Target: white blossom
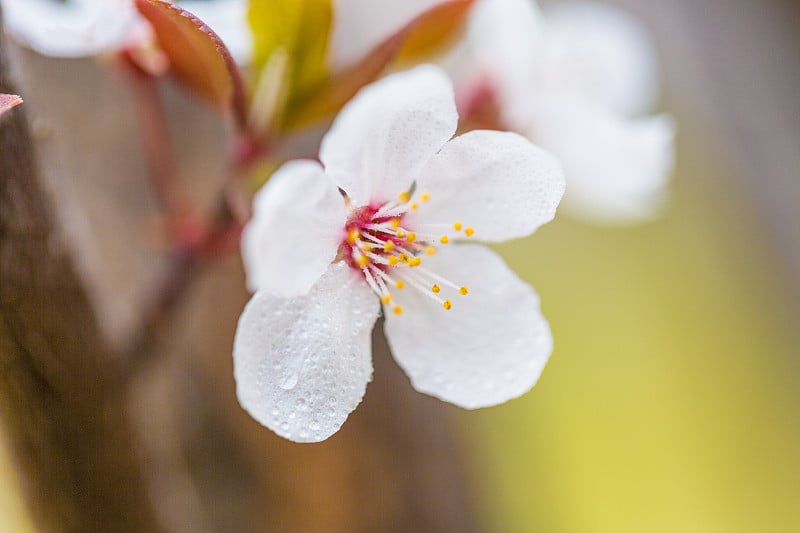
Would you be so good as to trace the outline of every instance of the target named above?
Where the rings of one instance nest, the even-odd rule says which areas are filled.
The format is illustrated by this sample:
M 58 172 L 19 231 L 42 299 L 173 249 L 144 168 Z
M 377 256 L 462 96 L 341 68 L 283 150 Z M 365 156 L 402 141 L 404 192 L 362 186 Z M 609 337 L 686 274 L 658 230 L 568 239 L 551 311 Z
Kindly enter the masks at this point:
M 371 48 L 375 47 L 384 39 L 427 10 L 443 2 L 443 0 L 337 0 L 335 4 L 334 19 L 330 44 L 331 64 L 334 70 L 339 70 L 356 62 L 367 54 Z
M 287 439 L 304 442 L 320 441 L 335 433 L 361 400 L 372 374 L 371 329 L 383 309 L 385 333 L 393 355 L 417 390 L 469 409 L 498 404 L 523 394 L 535 384 L 552 350 L 552 339 L 534 290 L 518 278 L 494 251 L 472 241 L 497 242 L 528 235 L 553 218 L 565 186 L 558 161 L 516 133 L 476 131 L 453 138 L 458 121 L 452 85 L 440 68 L 424 66 L 387 77 L 363 89 L 341 112 L 321 144 L 320 161 L 302 160 L 287 162 L 255 196 L 254 215 L 243 236 L 243 255 L 250 288 L 256 291 L 240 318 L 234 345 L 234 364 L 239 402 L 255 419 Z
M 84 57 L 116 49 L 127 44 L 132 44 L 145 37 L 148 33 L 131 0 L 0 0 L 3 7 L 5 23 L 10 33 L 27 46 L 44 55 L 58 57 Z M 246 18 L 247 0 L 180 0 L 175 3 L 195 15 L 219 35 L 230 51 L 235 60 L 241 63 L 247 62 L 252 52 L 251 37 Z
M 673 166 L 674 123 L 669 115 L 643 116 L 656 103 L 658 90 L 657 62 L 649 34 L 635 19 L 616 9 L 592 2 L 563 3 L 543 14 L 533 0 L 480 0 L 471 17 L 470 43 L 487 83 L 492 86 L 499 100 L 502 121 L 509 127 L 521 133 L 555 154 L 563 163 L 568 186 L 563 205 L 575 214 L 602 223 L 636 222 L 653 217 L 662 203 Z
M 118 47 L 135 25 L 136 13 L 131 0 L 68 0 L 63 2 L 56 0 L 1 0 L 5 25 L 10 33 L 27 46 L 43 55 L 59 57 L 79 57 L 92 55 Z

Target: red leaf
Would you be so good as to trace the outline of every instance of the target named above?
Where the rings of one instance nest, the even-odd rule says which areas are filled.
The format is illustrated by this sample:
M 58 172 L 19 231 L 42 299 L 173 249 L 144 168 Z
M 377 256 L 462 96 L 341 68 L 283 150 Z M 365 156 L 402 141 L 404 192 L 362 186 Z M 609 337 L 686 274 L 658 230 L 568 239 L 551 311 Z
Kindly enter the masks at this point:
M 333 115 L 339 111 L 362 87 L 376 79 L 396 56 L 401 49 L 405 36 L 405 32 L 398 32 L 373 49 L 366 57 L 356 64 L 333 76 L 321 87 L 311 93 L 298 95 L 290 101 L 289 108 L 283 128 L 292 129 L 309 125 Z
M 293 129 L 312 124 L 336 113 L 364 86 L 378 78 L 388 65 L 396 59 L 412 59 L 424 54 L 428 54 L 445 45 L 461 28 L 475 0 L 448 0 L 429 9 L 419 15 L 372 50 L 369 54 L 356 64 L 330 77 L 328 81 L 311 92 L 294 96 L 290 102 L 283 129 Z
M 476 0 L 449 0 L 435 5 L 412 20 L 404 29 L 407 33 L 403 47 L 398 56 L 399 60 L 411 60 L 434 53 L 444 47 L 457 36 L 465 23 L 470 10 Z
M 192 89 L 201 97 L 223 111 L 232 110 L 240 126 L 244 124 L 245 116 L 245 99 L 243 86 L 238 68 L 226 47 L 218 36 L 199 19 L 187 11 L 165 0 L 135 0 L 136 7 L 145 19 L 149 21 L 153 28 L 159 45 L 169 59 L 172 71 L 178 79 Z
M 23 102 L 22 98 L 16 95 L 6 94 L 0 94 L 0 117 L 7 111 Z

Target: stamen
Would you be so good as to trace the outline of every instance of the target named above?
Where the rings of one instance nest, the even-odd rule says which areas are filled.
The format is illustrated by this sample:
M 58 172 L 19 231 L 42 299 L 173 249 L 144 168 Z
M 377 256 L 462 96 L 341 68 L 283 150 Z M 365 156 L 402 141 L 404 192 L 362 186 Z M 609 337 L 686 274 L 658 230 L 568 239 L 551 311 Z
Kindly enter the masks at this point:
M 467 237 L 471 237 L 475 232 L 474 228 L 470 227 L 468 227 L 464 230 Z
M 452 304 L 451 300 L 448 299 L 444 301 L 442 305 L 443 305 L 444 309 L 449 310 L 452 308 Z
M 399 201 L 402 203 L 407 203 L 410 199 L 410 193 L 408 191 L 401 193 L 398 197 Z
M 425 275 L 429 278 L 458 291 L 461 293 L 461 289 L 467 289 L 463 286 L 459 286 L 455 284 L 443 277 L 438 275 L 424 267 L 419 267 L 418 271 L 421 275 Z
M 462 228 L 463 227 L 461 222 L 455 222 L 453 225 L 453 229 L 456 231 L 460 231 Z
M 348 232 L 347 240 L 349 244 L 354 244 L 358 241 L 360 234 L 359 230 L 355 229 L 350 229 Z
M 436 251 L 436 249 L 434 246 L 430 245 L 428 245 L 427 247 L 426 245 L 424 252 L 426 255 L 431 256 L 435 255 Z
M 440 286 L 436 284 L 435 284 L 431 287 L 431 291 L 438 294 L 441 290 Z
M 403 308 L 400 306 L 398 305 L 393 308 L 394 315 L 401 315 L 403 312 Z
M 392 301 L 393 297 L 390 293 L 387 293 L 382 296 L 381 297 L 381 302 L 384 304 L 388 304 Z
M 463 286 L 459 289 L 459 294 L 464 295 L 464 296 L 468 294 L 469 291 L 468 288 L 469 287 Z
M 402 290 L 405 286 L 405 282 L 402 280 L 398 280 L 395 282 L 395 286 L 398 290 Z
M 415 241 L 417 237 L 416 233 L 412 232 L 409 232 L 406 237 L 406 241 L 410 243 L 416 242 Z
M 426 192 L 425 192 L 420 195 L 420 197 L 421 201 L 426 202 L 430 200 L 430 194 Z
M 440 240 L 441 244 L 447 244 L 449 241 L 449 237 L 446 235 L 442 235 L 439 240 Z
M 362 268 L 366 267 L 370 262 L 369 258 L 365 255 L 361 253 L 354 250 L 353 254 L 356 265 Z
M 383 295 L 375 280 L 369 270 L 365 267 L 361 269 L 364 275 L 365 279 L 372 290 L 380 297 Z
M 411 203 L 409 207 L 410 207 L 411 210 L 417 210 L 419 206 L 419 204 L 414 202 L 415 203 Z
M 384 247 L 383 249 L 385 253 L 391 253 L 394 249 L 395 247 L 395 243 L 390 240 L 385 242 Z

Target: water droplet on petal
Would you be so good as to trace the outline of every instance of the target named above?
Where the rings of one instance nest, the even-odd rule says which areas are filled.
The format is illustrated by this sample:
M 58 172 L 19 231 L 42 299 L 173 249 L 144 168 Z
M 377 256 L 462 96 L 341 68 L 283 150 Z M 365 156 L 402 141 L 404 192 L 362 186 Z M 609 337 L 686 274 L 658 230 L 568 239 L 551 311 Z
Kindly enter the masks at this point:
M 281 388 L 285 390 L 290 390 L 294 388 L 297 384 L 299 380 L 299 374 L 292 373 L 284 377 L 280 384 Z

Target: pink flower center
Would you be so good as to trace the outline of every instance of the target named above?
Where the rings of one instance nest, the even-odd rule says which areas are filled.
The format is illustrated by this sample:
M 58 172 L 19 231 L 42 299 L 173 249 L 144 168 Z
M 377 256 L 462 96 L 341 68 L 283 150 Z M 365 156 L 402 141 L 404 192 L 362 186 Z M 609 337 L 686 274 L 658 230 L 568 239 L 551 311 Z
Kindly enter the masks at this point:
M 446 245 L 461 232 L 467 237 L 474 235 L 474 229 L 457 222 L 450 224 L 422 224 L 412 228 L 405 216 L 430 200 L 429 193 L 422 193 L 414 197 L 407 191 L 399 195 L 397 200 L 353 208 L 348 216 L 343 237 L 339 247 L 339 258 L 364 275 L 366 281 L 385 306 L 390 306 L 394 314 L 401 314 L 404 308 L 395 301 L 394 291 L 410 287 L 420 291 L 439 303 L 446 311 L 452 308 L 452 300 L 447 297 L 449 292 L 463 296 L 469 292 L 466 286 L 456 284 L 422 266 L 424 257 L 436 255 L 437 245 Z

